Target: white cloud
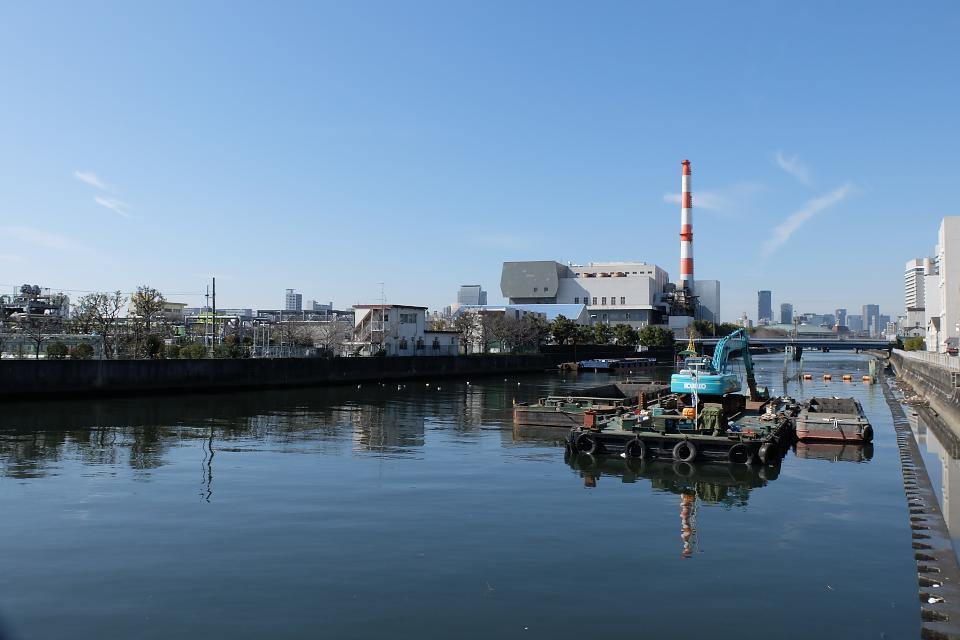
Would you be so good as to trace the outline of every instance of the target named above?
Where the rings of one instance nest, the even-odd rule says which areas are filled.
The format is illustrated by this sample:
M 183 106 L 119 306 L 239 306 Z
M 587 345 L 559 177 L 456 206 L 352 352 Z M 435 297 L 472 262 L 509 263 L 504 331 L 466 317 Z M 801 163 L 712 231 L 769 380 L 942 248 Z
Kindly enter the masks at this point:
M 787 157 L 780 151 L 776 151 L 775 160 L 778 166 L 784 171 L 792 176 L 805 186 L 812 186 L 812 180 L 809 169 L 802 161 L 800 161 L 798 156 Z
M 844 200 L 849 194 L 852 188 L 850 184 L 846 184 L 829 193 L 809 201 L 799 210 L 791 214 L 782 222 L 774 228 L 772 235 L 763 246 L 762 255 L 767 258 L 788 241 L 792 234 L 818 213 Z
M 106 191 L 110 191 L 111 187 L 105 183 L 93 172 L 86 171 L 75 170 L 73 174 L 75 178 L 95 188 Z
M 68 238 L 30 227 L 18 226 L 5 226 L 0 228 L 0 238 L 4 238 L 46 249 L 84 252 L 89 251 L 86 247 Z
M 129 218 L 130 216 L 128 211 L 129 207 L 126 203 L 113 198 L 104 197 L 99 195 L 94 197 L 94 201 L 98 204 L 124 217 Z

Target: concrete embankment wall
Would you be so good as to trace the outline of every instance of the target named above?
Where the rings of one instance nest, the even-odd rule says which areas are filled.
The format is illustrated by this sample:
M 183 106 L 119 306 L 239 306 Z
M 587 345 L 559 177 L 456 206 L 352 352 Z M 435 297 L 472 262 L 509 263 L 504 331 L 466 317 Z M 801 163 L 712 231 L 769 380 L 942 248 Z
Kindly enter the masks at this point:
M 905 381 L 939 413 L 944 415 L 950 424 L 960 424 L 960 389 L 957 385 L 960 380 L 960 372 L 952 371 L 936 364 L 907 357 L 895 350 L 890 357 L 890 362 L 898 376 Z
M 58 360 L 0 360 L 0 398 L 55 397 L 66 395 L 95 395 L 248 388 L 269 388 L 341 384 L 372 381 L 474 376 L 543 371 L 573 358 L 570 353 L 559 351 L 551 354 L 344 358 L 295 358 L 220 360 Z M 577 354 L 578 358 L 599 357 L 582 347 Z M 612 357 L 608 347 L 600 357 Z

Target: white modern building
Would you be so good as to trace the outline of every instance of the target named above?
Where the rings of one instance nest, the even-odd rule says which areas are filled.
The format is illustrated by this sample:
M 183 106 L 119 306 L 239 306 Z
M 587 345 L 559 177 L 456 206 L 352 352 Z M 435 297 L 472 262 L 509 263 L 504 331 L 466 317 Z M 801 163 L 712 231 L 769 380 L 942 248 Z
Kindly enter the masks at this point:
M 905 321 L 902 327 L 903 331 L 912 331 L 918 329 L 925 330 L 927 325 L 927 313 L 926 309 L 928 301 L 927 290 L 927 278 L 936 275 L 935 258 L 912 259 L 906 263 L 904 280 L 905 302 Z
M 284 311 L 302 311 L 302 294 L 296 293 L 294 289 L 286 289 L 285 294 L 285 300 Z
M 659 323 L 663 309 L 659 306 L 660 296 L 665 290 L 669 281 L 668 273 L 656 265 L 639 262 L 621 262 L 589 263 L 585 265 L 563 264 L 553 261 L 504 262 L 501 280 L 501 291 L 511 304 L 582 304 L 586 306 L 592 321 L 614 324 L 623 323 L 637 327 Z
M 956 343 L 960 333 L 960 272 L 960 216 L 947 216 L 942 219 L 939 229 L 936 255 L 938 281 L 940 350 L 944 351 L 951 344 Z

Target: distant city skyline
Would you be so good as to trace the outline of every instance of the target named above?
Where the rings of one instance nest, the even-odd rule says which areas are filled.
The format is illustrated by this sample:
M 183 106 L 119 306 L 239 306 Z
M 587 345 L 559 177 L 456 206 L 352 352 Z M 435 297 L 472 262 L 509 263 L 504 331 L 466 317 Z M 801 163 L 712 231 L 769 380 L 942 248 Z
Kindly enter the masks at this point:
M 931 230 L 956 197 L 948 181 L 930 179 L 930 166 L 945 176 L 960 171 L 954 113 L 959 91 L 931 61 L 953 59 L 956 4 L 898 5 L 874 12 L 854 3 L 832 7 L 828 21 L 815 6 L 781 7 L 775 16 L 750 5 L 620 5 L 604 9 L 553 3 L 449 5 L 306 4 L 289 13 L 263 4 L 230 6 L 230 29 L 223 29 L 223 6 L 106 3 L 101 11 L 65 1 L 53 7 L 23 3 L 6 6 L 0 24 L 0 53 L 13 64 L 3 74 L 6 99 L 1 105 L 0 288 L 34 283 L 71 293 L 152 286 L 191 306 L 201 305 L 210 276 L 217 276 L 218 306 L 276 308 L 278 291 L 289 287 L 343 306 L 380 300 L 381 284 L 387 301 L 443 308 L 461 283 L 483 284 L 491 304 L 504 302 L 497 282 L 504 261 L 647 261 L 679 280 L 679 161 L 691 159 L 696 278 L 720 281 L 723 292 L 722 321 L 753 313 L 758 289 L 786 292 L 797 313 L 876 304 L 893 317 L 903 313 L 903 260 L 931 254 Z M 876 251 L 895 241 L 897 251 Z

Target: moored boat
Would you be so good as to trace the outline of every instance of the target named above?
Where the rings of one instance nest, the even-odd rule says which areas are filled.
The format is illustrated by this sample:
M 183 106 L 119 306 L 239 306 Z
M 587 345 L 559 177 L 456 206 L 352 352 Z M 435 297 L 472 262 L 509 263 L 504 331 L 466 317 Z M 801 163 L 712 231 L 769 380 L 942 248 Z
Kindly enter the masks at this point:
M 806 401 L 795 420 L 797 439 L 803 441 L 815 441 L 857 443 L 870 443 L 873 438 L 873 428 L 869 423 L 859 402 L 853 398 L 813 397 Z
M 513 415 L 515 424 L 521 426 L 551 426 L 567 428 L 583 426 L 586 411 L 590 411 L 592 416 L 612 416 L 628 410 L 628 400 L 624 398 L 590 397 L 583 396 L 549 396 L 544 398 L 540 398 L 536 404 L 517 403 L 514 407 Z

